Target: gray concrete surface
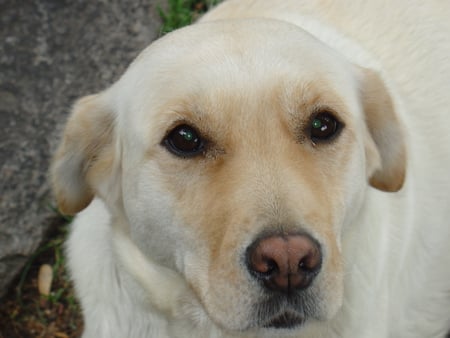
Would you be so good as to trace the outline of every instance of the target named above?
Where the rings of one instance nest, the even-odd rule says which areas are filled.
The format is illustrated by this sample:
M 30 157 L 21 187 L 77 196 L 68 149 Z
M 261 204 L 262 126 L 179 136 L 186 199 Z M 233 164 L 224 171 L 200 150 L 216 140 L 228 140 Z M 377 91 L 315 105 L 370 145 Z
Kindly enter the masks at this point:
M 134 57 L 159 34 L 160 20 L 155 7 L 166 0 L 58 0 L 0 0 L 0 296 L 23 265 L 29 255 L 37 248 L 49 226 L 53 213 L 47 208 L 52 202 L 47 181 L 49 161 L 57 143 L 72 102 L 78 97 L 101 90 L 116 80 Z

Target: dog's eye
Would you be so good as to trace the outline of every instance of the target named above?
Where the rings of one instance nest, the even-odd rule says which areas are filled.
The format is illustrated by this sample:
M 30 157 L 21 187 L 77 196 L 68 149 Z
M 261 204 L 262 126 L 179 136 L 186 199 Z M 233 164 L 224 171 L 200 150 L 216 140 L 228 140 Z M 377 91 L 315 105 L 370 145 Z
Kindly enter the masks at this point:
M 322 112 L 316 115 L 315 115 L 311 122 L 310 136 L 313 141 L 322 141 L 330 139 L 337 134 L 340 128 L 340 124 L 336 118 L 330 113 L 326 112 Z
M 167 136 L 164 140 L 164 143 L 168 150 L 174 154 L 181 157 L 188 157 L 197 155 L 203 151 L 204 147 L 204 142 L 195 129 L 188 125 L 184 124 L 174 128 Z

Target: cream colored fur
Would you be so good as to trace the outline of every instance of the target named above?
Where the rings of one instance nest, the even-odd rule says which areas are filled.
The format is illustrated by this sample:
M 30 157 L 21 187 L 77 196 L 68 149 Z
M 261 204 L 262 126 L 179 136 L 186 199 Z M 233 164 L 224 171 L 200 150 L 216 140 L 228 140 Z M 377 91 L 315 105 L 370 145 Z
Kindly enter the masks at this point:
M 83 98 L 75 106 L 51 169 L 55 194 L 62 212 L 77 214 L 67 246 L 68 261 L 85 319 L 84 338 L 137 337 L 175 337 L 422 338 L 444 337 L 450 327 L 450 127 L 448 120 L 450 101 L 450 5 L 447 1 L 261 0 L 228 0 L 211 11 L 196 24 L 163 37 L 144 50 L 118 82 L 99 94 Z M 261 232 L 275 228 L 308 231 L 320 244 L 324 253 L 322 270 L 307 291 L 312 307 L 301 326 L 291 329 L 264 328 L 265 313 L 255 314 L 265 293 L 249 274 L 242 260 L 244 251 Z M 167 151 L 163 139 L 179 123 L 192 124 L 209 143 L 204 153 L 192 158 L 181 158 Z M 305 131 L 313 113 L 325 109 L 337 115 L 344 125 L 340 134 L 327 144 L 314 143 Z

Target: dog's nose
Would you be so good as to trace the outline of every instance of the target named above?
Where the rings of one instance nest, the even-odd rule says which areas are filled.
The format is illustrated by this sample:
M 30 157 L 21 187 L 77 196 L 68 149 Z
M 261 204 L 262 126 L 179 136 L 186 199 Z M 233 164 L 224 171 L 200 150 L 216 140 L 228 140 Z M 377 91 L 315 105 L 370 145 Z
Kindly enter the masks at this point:
M 319 244 L 307 234 L 273 234 L 256 240 L 247 250 L 247 267 L 252 276 L 261 281 L 270 290 L 286 293 L 307 288 L 312 282 L 320 269 L 322 260 L 322 256 Z

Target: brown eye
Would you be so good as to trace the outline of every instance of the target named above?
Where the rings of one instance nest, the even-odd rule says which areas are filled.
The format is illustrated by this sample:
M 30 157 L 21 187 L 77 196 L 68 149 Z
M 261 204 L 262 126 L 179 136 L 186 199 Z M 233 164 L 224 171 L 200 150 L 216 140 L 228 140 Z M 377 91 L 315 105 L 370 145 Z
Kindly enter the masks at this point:
M 188 125 L 184 124 L 174 128 L 168 135 L 163 142 L 169 151 L 178 156 L 183 157 L 189 157 L 197 155 L 203 151 L 204 147 L 204 142 L 195 129 Z
M 318 114 L 312 119 L 311 124 L 310 134 L 313 141 L 322 141 L 330 139 L 338 133 L 340 125 L 336 118 L 331 114 L 327 112 L 323 112 Z

